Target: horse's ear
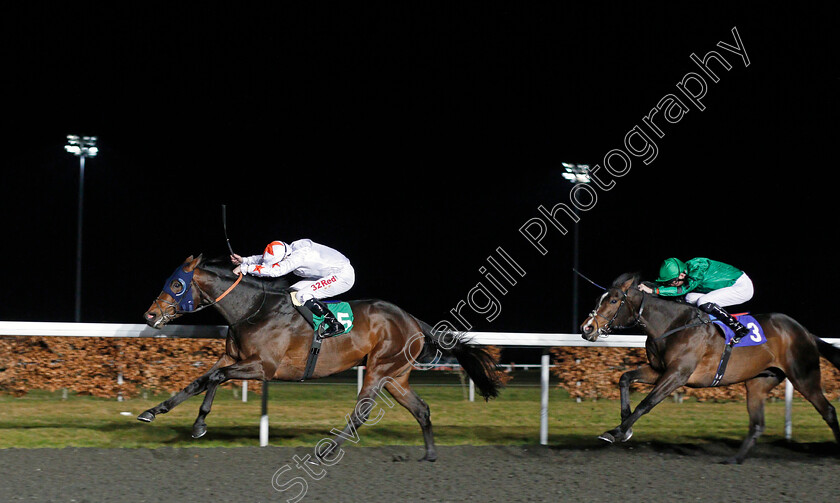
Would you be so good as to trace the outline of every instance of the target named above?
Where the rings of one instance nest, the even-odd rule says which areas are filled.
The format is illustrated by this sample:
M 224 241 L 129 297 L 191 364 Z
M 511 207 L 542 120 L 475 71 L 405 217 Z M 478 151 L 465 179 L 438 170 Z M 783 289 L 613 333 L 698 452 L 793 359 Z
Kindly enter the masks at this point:
M 640 274 L 632 274 L 625 280 L 618 285 L 620 289 L 625 292 L 629 292 L 631 288 L 637 285 L 640 279 Z
M 186 272 L 190 272 L 195 269 L 202 259 L 202 254 L 198 255 L 200 256 L 194 258 L 191 254 L 185 261 L 186 265 L 184 269 Z

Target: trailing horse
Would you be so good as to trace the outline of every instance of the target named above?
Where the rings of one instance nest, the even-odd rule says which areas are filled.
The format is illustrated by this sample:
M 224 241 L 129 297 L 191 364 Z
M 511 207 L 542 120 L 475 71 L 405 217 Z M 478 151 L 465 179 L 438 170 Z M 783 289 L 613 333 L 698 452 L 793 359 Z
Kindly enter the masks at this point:
M 206 433 L 205 419 L 210 410 L 217 386 L 231 379 L 248 379 L 298 381 L 303 378 L 314 331 L 293 305 L 289 293 L 290 281 L 284 277 L 272 280 L 234 275 L 228 259 L 206 260 L 190 256 L 173 274 L 144 316 L 146 323 L 155 328 L 160 328 L 181 315 L 208 307 L 216 309 L 229 324 L 225 352 L 209 371 L 167 400 L 141 414 L 138 420 L 150 422 L 190 397 L 206 391 L 205 397 L 193 426 L 193 437 L 198 438 Z M 350 301 L 354 316 L 352 331 L 344 335 L 323 340 L 312 378 L 326 377 L 366 362 L 367 371 L 356 404 L 344 433 L 352 432 L 368 419 L 376 393 L 384 387 L 396 401 L 408 409 L 421 426 L 425 444 L 424 460 L 433 461 L 437 458 L 428 406 L 409 385 L 408 378 L 417 360 L 432 351 L 455 356 L 486 399 L 497 396 L 501 386 L 495 360 L 485 347 L 467 344 L 466 340 L 450 332 L 439 333 L 393 304 L 379 300 Z M 337 438 L 331 449 L 321 453 L 319 458 L 327 458 L 349 434 Z
M 632 425 L 643 415 L 681 386 L 700 388 L 713 386 L 726 344 L 717 327 L 706 315 L 693 306 L 645 294 L 638 290 L 639 276 L 626 274 L 618 278 L 600 299 L 597 307 L 581 324 L 582 338 L 592 342 L 614 329 L 636 327 L 642 328 L 647 336 L 645 347 L 649 364 L 623 374 L 619 380 L 622 424 L 598 437 L 609 442 L 626 441 L 632 436 Z M 832 430 L 836 441 L 840 442 L 840 428 L 835 410 L 822 392 L 820 374 L 820 355 L 840 369 L 840 350 L 817 337 L 796 321 L 785 314 L 773 313 L 753 316 L 762 328 L 767 341 L 761 345 L 742 347 L 736 344 L 719 385 L 745 383 L 750 421 L 749 432 L 736 455 L 724 462 L 741 464 L 764 430 L 764 402 L 770 391 L 787 377 L 793 385 L 817 410 Z M 655 385 L 634 411 L 630 409 L 630 384 L 635 382 Z

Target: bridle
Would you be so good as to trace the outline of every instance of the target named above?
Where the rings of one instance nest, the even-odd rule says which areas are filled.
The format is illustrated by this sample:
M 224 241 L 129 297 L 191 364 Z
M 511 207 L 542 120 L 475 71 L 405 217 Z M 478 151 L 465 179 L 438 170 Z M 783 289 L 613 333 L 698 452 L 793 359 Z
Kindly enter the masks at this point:
M 613 326 L 614 323 L 622 307 L 627 303 L 628 309 L 632 308 L 629 301 L 627 292 L 617 289 L 622 295 L 622 299 L 620 304 L 611 318 L 606 317 L 597 312 L 597 307 L 588 315 L 593 318 L 601 318 L 607 321 L 605 325 L 598 328 L 598 337 L 607 337 L 609 333 L 616 329 L 624 329 L 636 327 L 636 326 L 645 327 L 645 325 L 641 318 L 644 310 L 645 303 L 648 295 L 642 291 L 643 297 L 639 307 L 638 312 L 631 310 L 634 315 L 634 318 L 631 323 L 621 326 Z
M 200 303 L 197 307 L 193 306 L 192 296 L 188 295 L 194 286 L 202 300 L 209 298 L 195 283 L 193 279 L 194 271 L 186 271 L 180 266 L 167 280 L 162 291 L 155 300 L 154 303 L 161 313 L 161 321 L 166 324 L 177 316 L 197 312 L 217 304 L 227 296 L 241 281 L 244 275 L 240 272 L 235 282 L 215 299 L 205 303 Z M 169 286 L 175 281 L 181 284 L 181 292 L 175 293 Z M 166 293 L 173 298 L 173 302 L 161 298 L 162 293 Z M 252 318 L 255 312 L 244 319 Z M 265 302 L 265 292 L 264 290 L 263 303 Z M 261 305 L 257 312 L 261 309 Z

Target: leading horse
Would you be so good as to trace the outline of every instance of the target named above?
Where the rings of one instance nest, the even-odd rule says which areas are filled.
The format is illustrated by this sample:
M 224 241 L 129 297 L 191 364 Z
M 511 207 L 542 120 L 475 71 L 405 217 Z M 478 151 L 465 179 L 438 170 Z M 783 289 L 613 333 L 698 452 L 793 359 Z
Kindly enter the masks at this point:
M 173 274 L 144 316 L 146 323 L 155 328 L 160 328 L 181 315 L 211 306 L 221 314 L 230 327 L 226 340 L 225 352 L 208 371 L 172 397 L 140 414 L 139 420 L 149 422 L 192 396 L 207 391 L 192 430 L 193 437 L 198 438 L 206 433 L 205 417 L 209 414 L 217 387 L 230 379 L 248 379 L 298 381 L 302 379 L 314 331 L 293 305 L 289 293 L 290 282 L 287 278 L 269 279 L 234 275 L 228 258 L 207 260 L 190 256 Z M 337 437 L 331 448 L 318 454 L 324 460 L 368 418 L 377 394 L 384 388 L 413 415 L 421 427 L 425 444 L 425 454 L 422 460 L 433 461 L 437 458 L 428 406 L 409 385 L 408 378 L 418 359 L 432 352 L 455 357 L 486 399 L 497 396 L 502 384 L 494 358 L 487 348 L 470 344 L 455 332 L 435 330 L 393 304 L 379 300 L 349 301 L 354 314 L 353 329 L 345 335 L 324 339 L 312 378 L 325 377 L 366 362 L 367 372 L 344 434 Z
M 592 342 L 616 329 L 638 327 L 647 335 L 645 347 L 649 363 L 622 375 L 619 382 L 621 402 L 621 425 L 598 437 L 609 442 L 626 441 L 632 436 L 632 426 L 642 416 L 681 386 L 700 388 L 712 386 L 724 349 L 724 338 L 709 318 L 696 307 L 646 294 L 638 290 L 639 279 L 638 275 L 626 274 L 619 277 L 601 297 L 596 308 L 581 324 L 582 338 Z M 821 387 L 820 355 L 840 369 L 840 350 L 817 337 L 796 321 L 785 314 L 754 315 L 765 331 L 766 343 L 756 346 L 734 347 L 720 386 L 745 382 L 750 421 L 749 432 L 736 454 L 724 461 L 728 463 L 742 463 L 764 430 L 764 402 L 770 391 L 787 377 L 793 385 L 817 410 L 832 430 L 836 441 L 840 443 L 840 428 L 835 410 L 824 395 Z M 653 388 L 634 410 L 630 409 L 630 384 L 635 382 L 653 384 Z

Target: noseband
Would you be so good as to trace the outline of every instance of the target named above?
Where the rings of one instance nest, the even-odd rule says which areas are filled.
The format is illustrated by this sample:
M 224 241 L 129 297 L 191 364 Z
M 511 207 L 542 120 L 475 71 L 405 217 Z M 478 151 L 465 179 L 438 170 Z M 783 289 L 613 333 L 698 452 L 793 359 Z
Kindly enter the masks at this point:
M 593 318 L 597 317 L 608 321 L 603 327 L 598 327 L 598 337 L 607 337 L 609 333 L 616 329 L 623 329 L 632 328 L 638 326 L 644 327 L 645 325 L 641 320 L 647 295 L 643 291 L 643 297 L 638 312 L 632 311 L 635 317 L 631 323 L 623 326 L 612 326 L 622 308 L 626 303 L 629 310 L 632 307 L 629 302 L 627 292 L 619 289 L 622 295 L 622 301 L 610 320 L 597 312 L 597 308 L 588 315 Z

